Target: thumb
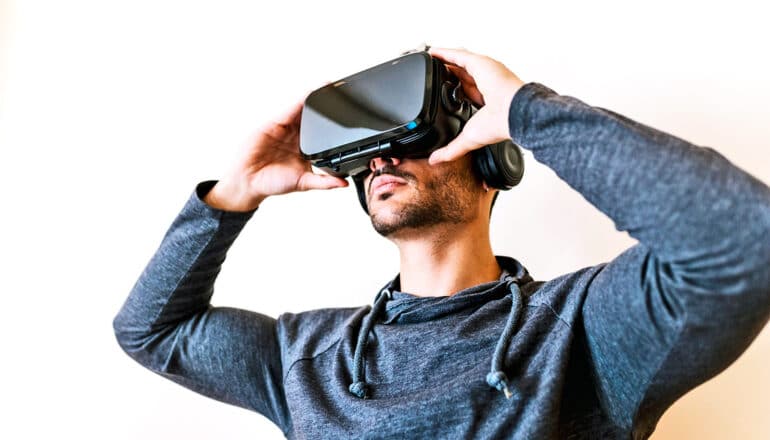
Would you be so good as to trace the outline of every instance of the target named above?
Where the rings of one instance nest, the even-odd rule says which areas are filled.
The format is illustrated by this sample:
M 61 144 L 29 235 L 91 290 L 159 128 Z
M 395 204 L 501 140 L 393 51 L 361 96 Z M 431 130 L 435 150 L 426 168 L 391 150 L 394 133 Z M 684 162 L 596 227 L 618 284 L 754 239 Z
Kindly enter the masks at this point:
M 328 175 L 318 174 L 311 172 L 306 172 L 301 175 L 297 185 L 297 190 L 302 191 L 317 189 L 329 189 L 348 186 L 348 181 L 341 178 Z
M 464 129 L 450 143 L 443 147 L 434 151 L 429 158 L 429 164 L 434 165 L 442 162 L 451 161 L 461 157 L 471 151 L 486 145 L 473 140 Z

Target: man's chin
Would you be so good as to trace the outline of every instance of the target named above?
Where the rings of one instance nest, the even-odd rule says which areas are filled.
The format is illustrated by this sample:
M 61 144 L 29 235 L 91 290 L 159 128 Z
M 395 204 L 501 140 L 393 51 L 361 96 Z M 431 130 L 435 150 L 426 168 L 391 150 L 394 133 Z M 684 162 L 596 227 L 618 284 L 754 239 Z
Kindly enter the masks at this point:
M 392 200 L 375 200 L 369 207 L 369 215 L 374 229 L 381 235 L 387 237 L 395 233 L 401 228 L 400 224 L 404 220 L 401 218 L 404 207 Z
M 369 206 L 369 215 L 374 222 L 375 218 L 378 222 L 384 223 L 388 223 L 393 222 L 398 220 L 398 211 L 396 207 L 391 204 L 384 203 L 375 203 Z

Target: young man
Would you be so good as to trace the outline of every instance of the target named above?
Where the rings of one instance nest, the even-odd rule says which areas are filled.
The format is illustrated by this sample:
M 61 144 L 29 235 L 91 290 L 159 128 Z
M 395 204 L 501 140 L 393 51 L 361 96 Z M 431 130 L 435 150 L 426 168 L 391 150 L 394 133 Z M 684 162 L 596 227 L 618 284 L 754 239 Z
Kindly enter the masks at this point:
M 648 438 L 663 412 L 681 395 L 722 371 L 746 349 L 770 317 L 770 188 L 707 147 L 699 147 L 606 110 L 557 93 L 538 83 L 524 83 L 498 61 L 462 50 L 431 49 L 462 80 L 465 93 L 481 107 L 456 139 L 427 159 L 374 158 L 365 182 L 368 210 L 375 230 L 396 244 L 400 252 L 400 273 L 377 294 L 373 307 L 321 310 L 272 318 L 248 311 L 210 307 L 213 284 L 229 247 L 265 197 L 299 191 L 347 186 L 343 179 L 315 174 L 298 153 L 298 125 L 301 102 L 276 122 L 264 126 L 250 150 L 224 180 L 199 183 L 113 322 L 121 348 L 144 366 L 199 393 L 262 413 L 293 438 Z M 640 242 L 611 261 L 545 281 L 534 281 L 518 260 L 493 255 L 489 240 L 489 212 L 495 191 L 471 171 L 468 151 L 509 138 L 526 149 Z

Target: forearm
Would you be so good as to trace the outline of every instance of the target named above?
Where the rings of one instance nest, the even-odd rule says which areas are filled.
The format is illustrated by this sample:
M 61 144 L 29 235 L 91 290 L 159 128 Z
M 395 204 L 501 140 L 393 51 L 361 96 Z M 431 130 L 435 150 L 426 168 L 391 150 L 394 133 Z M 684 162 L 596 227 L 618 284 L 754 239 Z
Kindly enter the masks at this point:
M 766 287 L 768 283 L 770 216 L 770 188 L 734 165 L 714 150 L 693 145 L 683 140 L 635 122 L 607 110 L 590 106 L 574 98 L 559 95 L 542 85 L 529 83 L 518 92 L 511 103 L 509 120 L 512 138 L 523 147 L 532 150 L 534 157 L 554 170 L 556 174 L 614 221 L 617 229 L 626 231 L 652 250 L 661 260 L 676 264 L 683 274 L 694 280 L 708 281 L 710 288 L 718 287 L 728 294 L 730 288 Z
M 214 209 L 205 204 L 200 198 L 211 188 L 213 182 L 204 182 L 197 187 L 167 232 L 154 256 L 143 271 L 113 323 L 118 338 L 123 346 L 141 344 L 145 339 L 162 330 L 207 309 L 213 292 L 213 286 L 227 251 L 254 212 L 232 213 Z
M 737 167 L 710 148 L 699 147 L 609 111 L 590 106 L 574 98 L 558 95 L 541 85 L 529 83 L 517 92 L 511 103 L 509 119 L 512 138 L 613 220 L 617 229 L 626 231 L 640 242 L 600 268 L 589 282 L 575 332 L 584 342 L 599 398 L 606 412 L 618 426 L 650 433 L 662 412 L 687 391 L 710 378 L 734 361 L 764 326 L 770 314 L 770 188 Z

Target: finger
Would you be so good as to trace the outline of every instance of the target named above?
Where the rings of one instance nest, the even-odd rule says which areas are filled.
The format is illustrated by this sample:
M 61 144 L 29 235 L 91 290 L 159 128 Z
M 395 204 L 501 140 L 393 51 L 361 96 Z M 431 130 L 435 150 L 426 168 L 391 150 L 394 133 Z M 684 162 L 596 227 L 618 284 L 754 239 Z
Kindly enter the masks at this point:
M 468 138 L 466 134 L 461 131 L 459 135 L 444 147 L 441 148 L 434 151 L 429 158 L 429 164 L 434 165 L 442 162 L 451 161 L 461 157 L 469 152 L 482 147 L 483 145 Z
M 462 81 L 468 83 L 469 85 L 476 86 L 476 81 L 466 70 L 461 67 L 449 64 L 445 64 L 448 70 L 449 70 Z
M 476 85 L 475 81 L 464 69 L 454 66 L 447 65 L 447 68 L 455 74 L 460 80 L 464 93 L 479 107 L 483 106 L 485 102 L 483 96 Z
M 435 48 L 436 47 L 429 49 L 429 53 L 441 59 L 446 62 L 463 68 L 472 73 L 473 67 L 479 55 L 463 49 Z
M 451 65 L 445 65 L 449 71 L 453 74 L 462 82 L 464 86 L 472 87 L 473 88 L 477 88 L 477 84 L 475 79 L 466 71 L 460 67 L 455 66 Z
M 311 172 L 305 172 L 300 178 L 298 184 L 298 190 L 303 191 L 317 189 L 329 189 L 343 187 L 348 187 L 348 181 L 341 178 L 328 175 L 318 174 Z

